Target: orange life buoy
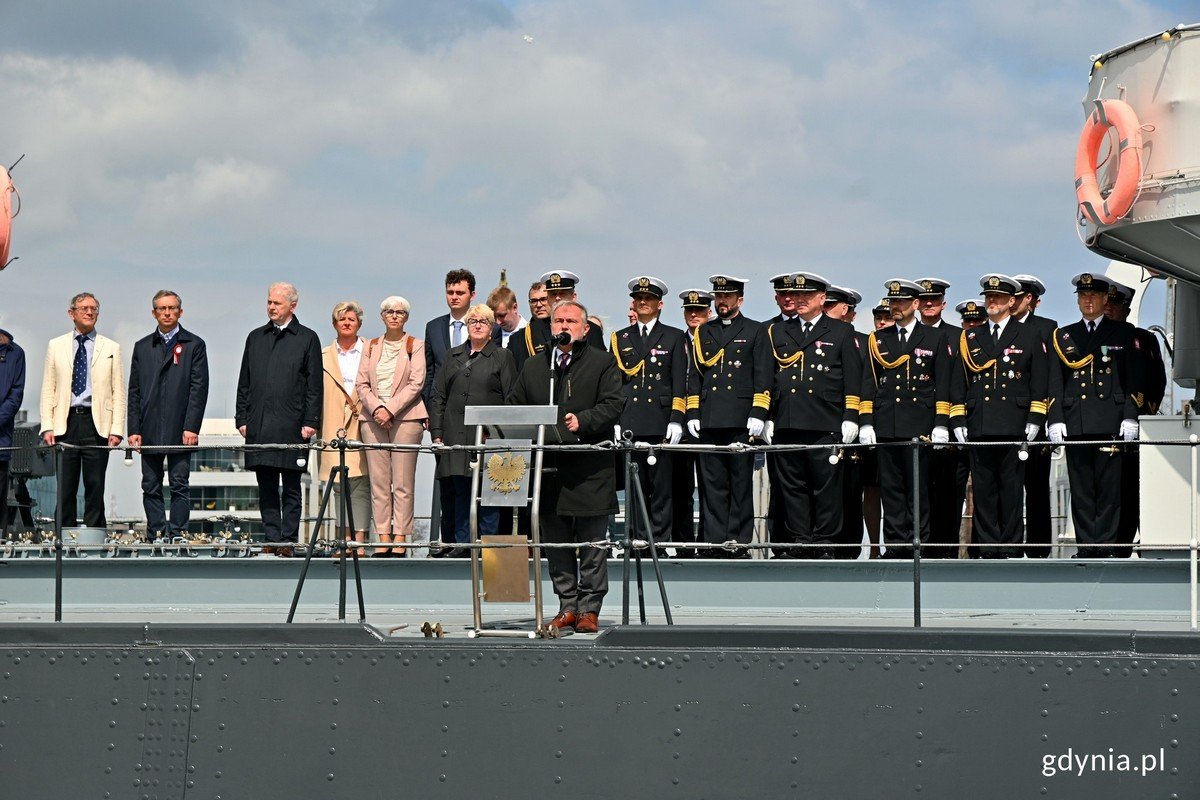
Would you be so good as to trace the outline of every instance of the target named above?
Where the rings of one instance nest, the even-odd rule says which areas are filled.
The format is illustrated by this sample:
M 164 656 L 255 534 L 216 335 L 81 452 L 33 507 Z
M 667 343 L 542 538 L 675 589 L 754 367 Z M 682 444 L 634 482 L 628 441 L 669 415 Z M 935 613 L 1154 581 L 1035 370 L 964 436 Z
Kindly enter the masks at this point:
M 10 175 L 4 166 L 0 164 L 0 271 L 8 265 L 11 240 L 11 194 L 15 192 Z
M 1136 113 L 1128 104 L 1120 100 L 1093 100 L 1094 108 L 1082 130 L 1076 156 L 1075 183 L 1078 205 L 1084 215 L 1097 225 L 1110 225 L 1129 212 L 1136 198 L 1141 171 L 1141 155 L 1142 143 L 1141 128 Z M 1118 172 L 1112 188 L 1107 197 L 1101 194 L 1097 178 L 1097 158 L 1099 146 L 1110 128 L 1115 128 L 1118 134 L 1119 148 Z

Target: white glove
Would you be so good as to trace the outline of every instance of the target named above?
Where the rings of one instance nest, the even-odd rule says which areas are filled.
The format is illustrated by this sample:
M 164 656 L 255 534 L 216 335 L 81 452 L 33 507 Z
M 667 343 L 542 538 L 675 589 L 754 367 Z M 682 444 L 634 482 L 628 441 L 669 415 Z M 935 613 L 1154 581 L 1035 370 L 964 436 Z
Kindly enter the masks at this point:
M 1033 442 L 1037 437 L 1040 431 L 1040 426 L 1028 422 L 1025 427 L 1025 437 L 1027 442 Z
M 687 421 L 686 426 L 689 435 L 693 438 L 699 438 L 701 427 L 701 423 L 699 419 L 692 419 Z
M 967 430 L 965 426 L 959 426 L 954 429 L 954 435 L 958 443 L 966 443 L 968 439 Z
M 1134 441 L 1138 439 L 1139 435 L 1139 424 L 1136 420 L 1126 419 L 1122 421 L 1119 432 L 1120 437 L 1126 441 Z
M 849 444 L 853 443 L 859 434 L 859 427 L 857 423 L 850 421 L 843 421 L 841 425 L 842 443 Z
M 774 421 L 767 421 L 765 424 L 764 431 L 762 435 L 763 440 L 768 444 L 772 443 L 774 437 L 775 425 Z
M 752 417 L 747 420 L 746 426 L 750 438 L 754 438 L 761 437 L 765 428 L 764 420 Z
M 668 424 L 665 435 L 668 444 L 673 445 L 679 444 L 682 438 L 683 430 L 682 426 L 673 422 Z
M 1060 444 L 1064 442 L 1067 434 L 1067 429 L 1065 423 L 1055 423 L 1049 425 L 1047 430 L 1049 442 Z
M 858 435 L 858 439 L 861 444 L 868 445 L 876 445 L 877 443 L 873 426 L 869 425 L 864 425 L 859 428 Z
M 935 444 L 947 444 L 949 441 L 949 430 L 944 426 L 935 426 L 931 432 L 931 441 Z
M 622 430 L 620 424 L 614 424 L 613 429 L 613 442 L 620 442 L 622 439 Z

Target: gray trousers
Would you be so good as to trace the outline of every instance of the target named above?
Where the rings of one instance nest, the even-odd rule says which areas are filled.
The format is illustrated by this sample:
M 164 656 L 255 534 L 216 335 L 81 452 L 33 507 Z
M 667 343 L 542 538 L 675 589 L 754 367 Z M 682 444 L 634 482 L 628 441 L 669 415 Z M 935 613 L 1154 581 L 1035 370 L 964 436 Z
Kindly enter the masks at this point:
M 604 598 L 608 590 L 607 550 L 603 548 L 584 547 L 577 550 L 566 548 L 550 548 L 546 550 L 549 575 L 560 602 L 560 610 L 572 610 L 580 614 L 590 612 L 599 613 Z M 540 518 L 540 539 L 547 543 L 580 543 L 604 541 L 609 516 L 563 516 L 543 513 Z

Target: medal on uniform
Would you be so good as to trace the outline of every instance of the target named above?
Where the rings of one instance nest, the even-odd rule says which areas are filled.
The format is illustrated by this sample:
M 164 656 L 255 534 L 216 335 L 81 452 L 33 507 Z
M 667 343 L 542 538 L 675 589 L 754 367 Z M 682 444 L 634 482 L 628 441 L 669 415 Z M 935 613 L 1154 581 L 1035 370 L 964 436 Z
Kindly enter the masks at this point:
M 1102 362 L 1108 362 L 1110 359 L 1108 355 L 1109 350 L 1108 346 L 1102 346 L 1101 348 L 1102 358 Z

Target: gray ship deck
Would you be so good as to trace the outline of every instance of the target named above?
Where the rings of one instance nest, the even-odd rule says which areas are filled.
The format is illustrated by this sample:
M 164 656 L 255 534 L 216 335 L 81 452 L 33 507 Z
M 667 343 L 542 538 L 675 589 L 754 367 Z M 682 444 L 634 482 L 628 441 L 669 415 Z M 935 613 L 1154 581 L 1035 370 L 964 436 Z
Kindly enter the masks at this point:
M 1101 630 L 1188 631 L 1190 626 L 1189 563 L 1185 560 L 1114 560 L 923 561 L 921 567 L 921 622 L 924 627 L 1040 628 Z M 914 623 L 913 569 L 910 561 L 779 561 L 663 560 L 662 567 L 674 623 L 685 625 L 858 626 L 911 627 Z M 63 619 L 69 622 L 215 622 L 272 623 L 284 621 L 302 563 L 301 559 L 216 559 L 208 557 L 98 558 L 64 558 Z M 440 623 L 448 637 L 465 636 L 471 625 L 469 560 L 366 560 L 361 562 L 368 623 L 397 637 L 422 637 L 423 622 Z M 49 558 L 19 558 L 0 562 L 0 623 L 53 620 L 54 562 Z M 297 613 L 298 622 L 338 622 L 338 567 L 328 559 L 314 559 Z M 484 622 L 532 627 L 532 603 L 483 603 Z M 605 627 L 621 622 L 621 561 L 610 561 L 611 588 L 601 620 Z M 665 617 L 649 561 L 643 563 L 646 614 L 650 623 L 664 623 Z M 346 619 L 358 621 L 352 571 L 348 568 Z M 547 617 L 557 608 L 543 569 L 543 585 Z M 639 622 L 637 587 L 631 582 L 630 621 Z

